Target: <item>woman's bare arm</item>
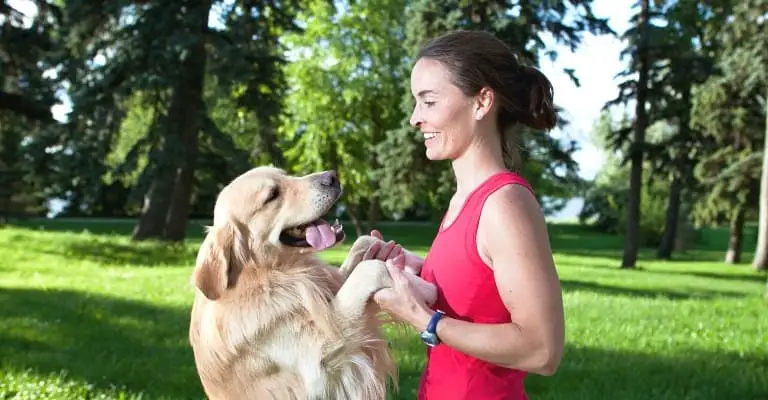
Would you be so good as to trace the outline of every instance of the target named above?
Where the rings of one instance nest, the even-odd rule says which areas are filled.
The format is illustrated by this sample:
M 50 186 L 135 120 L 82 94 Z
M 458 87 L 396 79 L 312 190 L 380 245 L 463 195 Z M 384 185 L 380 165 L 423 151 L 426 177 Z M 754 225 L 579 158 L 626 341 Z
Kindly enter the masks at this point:
M 515 185 L 501 188 L 487 199 L 481 219 L 477 246 L 490 261 L 501 297 L 511 314 L 513 322 L 505 324 L 479 324 L 443 317 L 437 327 L 437 334 L 443 343 L 467 354 L 502 366 L 524 370 L 543 375 L 553 375 L 558 368 L 564 347 L 564 316 L 559 282 L 552 257 L 543 216 L 535 198 L 522 186 Z M 419 310 L 415 319 L 417 329 L 424 329 L 430 317 L 428 310 Z

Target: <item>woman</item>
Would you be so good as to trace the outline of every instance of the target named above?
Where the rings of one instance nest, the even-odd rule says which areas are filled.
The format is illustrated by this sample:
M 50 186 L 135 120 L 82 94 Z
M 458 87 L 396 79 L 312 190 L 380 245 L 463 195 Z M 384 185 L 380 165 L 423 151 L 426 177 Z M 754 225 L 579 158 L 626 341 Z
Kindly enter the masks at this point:
M 408 323 L 420 332 L 427 347 L 428 360 L 420 384 L 418 398 L 423 400 L 478 399 L 527 399 L 523 382 L 528 372 L 550 376 L 557 370 L 564 347 L 564 320 L 561 292 L 542 212 L 527 182 L 513 170 L 520 167 L 515 146 L 515 129 L 520 124 L 537 129 L 552 129 L 556 120 L 551 84 L 543 74 L 534 68 L 521 65 L 505 44 L 490 34 L 477 31 L 457 31 L 435 38 L 420 51 L 411 73 L 411 89 L 416 101 L 410 123 L 424 134 L 427 157 L 431 160 L 450 160 L 458 185 L 425 261 L 409 253 L 391 252 L 392 246 L 384 246 L 376 257 L 385 259 L 396 283 L 395 288 L 378 291 L 373 298 L 383 310 Z M 409 281 L 405 267 L 437 287 L 438 297 L 434 306 L 427 306 Z

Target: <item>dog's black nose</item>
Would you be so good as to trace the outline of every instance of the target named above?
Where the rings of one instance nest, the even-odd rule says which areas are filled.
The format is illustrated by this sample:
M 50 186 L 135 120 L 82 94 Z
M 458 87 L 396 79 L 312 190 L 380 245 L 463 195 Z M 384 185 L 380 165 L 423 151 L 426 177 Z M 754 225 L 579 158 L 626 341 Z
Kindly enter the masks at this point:
M 333 186 L 338 187 L 339 185 L 338 175 L 337 175 L 336 171 L 332 170 L 323 173 L 320 178 L 320 184 L 324 186 Z

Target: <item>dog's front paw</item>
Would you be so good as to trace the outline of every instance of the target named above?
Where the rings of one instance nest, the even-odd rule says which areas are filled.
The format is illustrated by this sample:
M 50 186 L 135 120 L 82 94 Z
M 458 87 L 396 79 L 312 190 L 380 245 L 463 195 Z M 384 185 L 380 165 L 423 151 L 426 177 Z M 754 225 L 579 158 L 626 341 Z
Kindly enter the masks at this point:
M 364 260 L 366 254 L 373 245 L 378 242 L 384 244 L 380 239 L 369 235 L 362 235 L 357 238 L 351 247 L 349 252 L 340 268 L 341 271 L 345 277 L 348 277 L 352 270 L 354 270 L 357 265 Z
M 350 272 L 348 277 L 337 294 L 335 299 L 337 311 L 349 318 L 357 318 L 363 313 L 369 301 L 375 292 L 384 288 L 393 287 L 393 281 L 386 266 L 384 261 L 372 259 L 362 261 Z
M 383 288 L 393 287 L 394 284 L 384 261 L 373 259 L 360 262 L 355 272 L 356 278 L 352 281 L 368 288 L 365 290 L 370 293 L 370 295 Z

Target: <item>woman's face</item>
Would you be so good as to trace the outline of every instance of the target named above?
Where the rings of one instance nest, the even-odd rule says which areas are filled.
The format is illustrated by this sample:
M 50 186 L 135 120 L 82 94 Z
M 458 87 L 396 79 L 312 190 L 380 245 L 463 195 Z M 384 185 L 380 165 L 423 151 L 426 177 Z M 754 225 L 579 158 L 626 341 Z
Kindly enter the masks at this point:
M 414 65 L 411 75 L 411 90 L 416 102 L 410 121 L 411 125 L 417 128 L 423 133 L 426 149 L 426 155 L 431 160 L 453 160 L 461 156 L 468 147 L 473 137 L 473 133 L 475 129 L 477 113 L 473 98 L 465 96 L 458 87 L 451 82 L 449 72 L 439 61 L 423 58 Z

